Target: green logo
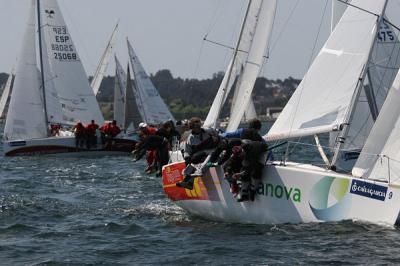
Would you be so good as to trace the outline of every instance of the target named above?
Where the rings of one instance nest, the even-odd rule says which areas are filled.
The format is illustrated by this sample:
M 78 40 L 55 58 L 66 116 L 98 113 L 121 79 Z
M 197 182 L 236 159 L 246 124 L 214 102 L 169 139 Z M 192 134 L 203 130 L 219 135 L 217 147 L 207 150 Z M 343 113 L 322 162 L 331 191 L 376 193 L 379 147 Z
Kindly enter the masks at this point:
M 311 209 L 315 216 L 320 220 L 341 220 L 345 218 L 347 214 L 350 209 L 351 203 L 351 198 L 349 193 L 350 180 L 341 178 L 329 177 L 325 177 L 315 184 L 311 191 L 309 203 Z
M 268 197 L 272 197 L 282 199 L 291 200 L 294 202 L 301 202 L 301 193 L 300 189 L 296 188 L 289 187 L 289 188 L 283 185 L 276 185 L 268 183 L 264 184 L 260 183 L 256 193 L 259 195 L 263 195 Z

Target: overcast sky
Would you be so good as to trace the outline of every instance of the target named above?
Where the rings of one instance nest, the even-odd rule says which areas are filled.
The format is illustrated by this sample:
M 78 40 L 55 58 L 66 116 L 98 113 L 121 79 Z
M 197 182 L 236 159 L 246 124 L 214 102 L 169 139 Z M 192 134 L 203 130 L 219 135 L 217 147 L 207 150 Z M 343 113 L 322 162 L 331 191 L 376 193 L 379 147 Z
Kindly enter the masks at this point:
M 204 34 L 208 34 L 209 39 L 228 45 L 234 46 L 243 17 L 247 1 L 241 0 L 58 0 L 65 19 L 88 75 L 93 74 L 116 21 L 120 19 L 120 28 L 117 39 L 116 53 L 122 62 L 127 62 L 128 58 L 125 38 L 129 37 L 147 72 L 154 73 L 161 69 L 170 69 L 173 75 L 185 78 L 206 78 L 218 71 L 224 71 L 232 51 L 203 41 Z M 331 0 L 278 0 L 277 16 L 275 22 L 269 59 L 261 74 L 269 78 L 285 78 L 289 76 L 301 78 L 307 70 L 315 43 L 314 55 L 318 52 L 329 34 Z M 9 72 L 17 58 L 28 14 L 29 0 L 0 0 L 0 23 L 1 27 L 0 40 L 0 72 Z M 389 0 L 388 15 L 393 22 L 400 26 L 400 0 Z M 116 65 L 112 61 L 107 74 L 113 74 Z M 322 26 L 318 41 L 316 41 L 321 20 Z M 289 15 L 294 8 L 293 16 Z M 327 8 L 324 17 L 325 4 Z

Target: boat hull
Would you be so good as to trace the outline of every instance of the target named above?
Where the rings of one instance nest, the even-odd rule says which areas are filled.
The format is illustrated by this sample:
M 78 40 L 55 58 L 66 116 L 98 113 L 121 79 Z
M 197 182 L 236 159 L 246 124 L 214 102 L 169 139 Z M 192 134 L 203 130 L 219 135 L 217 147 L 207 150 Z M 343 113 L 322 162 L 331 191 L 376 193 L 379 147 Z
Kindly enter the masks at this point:
M 114 139 L 110 145 L 105 145 L 99 144 L 95 147 L 88 149 L 84 147 L 75 147 L 75 137 L 70 136 L 68 137 L 54 137 L 39 139 L 8 141 L 3 142 L 4 156 L 22 156 L 45 155 L 59 154 L 75 156 L 75 155 L 84 156 L 96 156 L 116 154 L 129 154 L 134 148 L 136 141 L 127 139 Z
M 238 203 L 230 191 L 228 182 L 223 177 L 222 167 L 212 168 L 202 178 L 196 178 L 194 190 L 189 190 L 177 187 L 175 184 L 183 179 L 181 172 L 184 167 L 184 162 L 177 162 L 163 167 L 163 184 L 165 192 L 171 200 L 191 214 L 212 220 L 237 223 L 266 224 L 295 223 L 349 220 L 359 220 L 376 223 L 395 224 L 400 210 L 400 187 L 385 183 L 363 180 L 340 174 L 311 165 L 289 164 L 285 166 L 275 165 L 267 165 L 264 170 L 262 180 L 257 190 L 255 201 L 244 202 Z

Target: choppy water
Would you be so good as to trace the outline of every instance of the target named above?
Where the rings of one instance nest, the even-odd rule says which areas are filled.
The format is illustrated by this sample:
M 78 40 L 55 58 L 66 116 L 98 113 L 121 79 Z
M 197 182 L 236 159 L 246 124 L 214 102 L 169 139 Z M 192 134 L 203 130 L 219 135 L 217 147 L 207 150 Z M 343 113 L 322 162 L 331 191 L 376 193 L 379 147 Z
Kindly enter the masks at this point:
M 400 264 L 400 229 L 368 224 L 347 222 L 293 225 L 273 225 L 259 226 L 215 223 L 190 216 L 166 199 L 163 193 L 160 178 L 143 175 L 144 163 L 134 164 L 126 157 L 115 157 L 88 159 L 30 157 L 22 158 L 6 158 L 0 157 L 0 265 L 145 265 L 152 264 L 175 265 L 223 265 L 312 264 Z

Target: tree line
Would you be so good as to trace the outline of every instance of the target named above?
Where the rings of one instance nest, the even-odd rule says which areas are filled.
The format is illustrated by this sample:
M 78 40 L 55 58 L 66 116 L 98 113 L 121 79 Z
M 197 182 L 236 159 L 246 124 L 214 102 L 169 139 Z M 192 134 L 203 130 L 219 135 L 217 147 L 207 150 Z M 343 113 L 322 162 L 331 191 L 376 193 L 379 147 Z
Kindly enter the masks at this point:
M 198 116 L 204 119 L 208 112 L 223 78 L 224 73 L 220 72 L 213 74 L 211 78 L 199 80 L 200 79 L 183 79 L 178 77 L 174 78 L 169 70 L 161 70 L 149 76 L 162 97 L 169 107 L 174 116 L 178 119 L 182 119 L 194 116 Z M 301 80 L 290 77 L 283 80 L 271 80 L 261 77 L 256 80 L 253 96 L 257 114 L 264 115 L 267 107 L 283 107 L 287 102 Z M 97 97 L 106 119 L 111 119 L 113 115 L 114 81 L 114 76 L 108 76 L 104 78 Z M 229 116 L 229 106 L 232 99 L 233 95 L 229 95 L 228 102 L 222 111 L 222 116 Z M 7 80 L 8 74 L 4 73 L 0 73 L 0 87 L 3 87 Z

